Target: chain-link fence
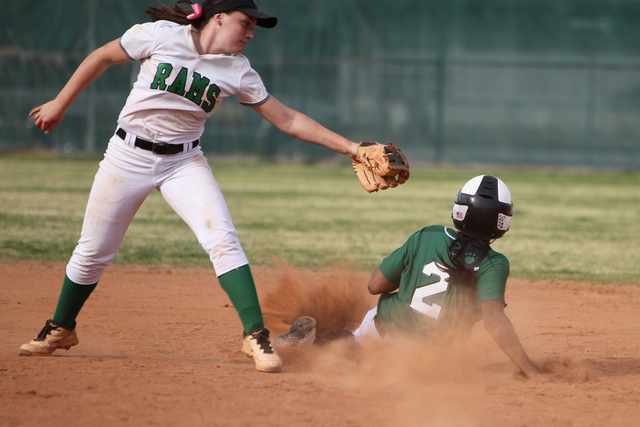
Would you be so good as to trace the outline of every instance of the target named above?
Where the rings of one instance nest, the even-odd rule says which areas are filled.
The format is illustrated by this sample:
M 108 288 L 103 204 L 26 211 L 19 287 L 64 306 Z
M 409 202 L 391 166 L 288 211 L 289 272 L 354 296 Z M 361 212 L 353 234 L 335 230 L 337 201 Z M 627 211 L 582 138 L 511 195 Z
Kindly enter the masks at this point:
M 244 51 L 274 97 L 353 140 L 372 140 L 396 142 L 410 158 L 445 163 L 490 163 L 639 168 L 640 157 L 640 0 L 331 0 L 299 2 L 288 0 L 258 0 L 260 8 L 279 17 L 280 22 L 274 30 L 256 28 L 256 37 Z M 120 36 L 130 25 L 148 20 L 143 11 L 153 0 L 35 0 L 2 4 L 0 63 L 0 150 L 51 149 L 65 153 L 102 151 L 115 128 L 115 122 L 137 72 L 137 62 L 113 66 L 81 95 L 67 113 L 64 123 L 48 136 L 34 128 L 27 115 L 31 108 L 54 97 L 86 54 L 94 48 Z M 290 153 L 302 159 L 330 156 L 332 152 L 289 138 L 232 98 L 224 102 L 207 124 L 202 147 L 211 156 L 243 152 L 268 157 Z

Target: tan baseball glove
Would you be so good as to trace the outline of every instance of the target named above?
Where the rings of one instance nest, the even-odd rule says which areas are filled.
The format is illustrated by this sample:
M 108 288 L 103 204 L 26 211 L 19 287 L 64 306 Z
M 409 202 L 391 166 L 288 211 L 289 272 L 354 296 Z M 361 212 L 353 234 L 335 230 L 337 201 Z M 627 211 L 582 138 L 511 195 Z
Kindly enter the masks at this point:
M 353 162 L 353 168 L 356 175 L 365 190 L 370 193 L 395 187 L 406 182 L 410 175 L 408 163 L 404 155 L 400 152 L 399 148 L 390 143 L 386 146 L 376 142 L 361 142 L 357 150 L 357 157 Z

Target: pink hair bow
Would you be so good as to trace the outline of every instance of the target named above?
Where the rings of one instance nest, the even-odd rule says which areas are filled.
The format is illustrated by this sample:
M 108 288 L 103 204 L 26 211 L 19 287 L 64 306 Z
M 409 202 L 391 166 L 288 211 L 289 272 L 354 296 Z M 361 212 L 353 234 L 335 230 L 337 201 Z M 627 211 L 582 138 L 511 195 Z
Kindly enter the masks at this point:
M 191 6 L 194 11 L 194 13 L 187 16 L 187 19 L 190 20 L 196 19 L 201 17 L 203 12 L 202 8 L 199 4 L 195 3 L 197 4 L 191 4 Z

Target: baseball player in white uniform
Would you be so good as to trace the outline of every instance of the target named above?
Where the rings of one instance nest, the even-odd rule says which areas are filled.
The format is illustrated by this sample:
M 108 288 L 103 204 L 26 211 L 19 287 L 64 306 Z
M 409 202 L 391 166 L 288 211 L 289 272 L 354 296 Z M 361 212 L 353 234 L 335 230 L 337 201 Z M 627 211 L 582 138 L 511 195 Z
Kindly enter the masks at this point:
M 66 268 L 66 275 L 54 315 L 35 339 L 20 348 L 20 355 L 49 355 L 58 348 L 77 346 L 76 317 L 100 279 L 102 272 L 115 256 L 130 223 L 146 197 L 156 189 L 195 233 L 201 245 L 209 255 L 221 285 L 236 309 L 244 329 L 243 352 L 254 359 L 257 370 L 278 373 L 283 363 L 270 344 L 269 331 L 265 328 L 253 278 L 224 199 L 199 144 L 205 122 L 225 98 L 235 95 L 241 104 L 248 106 L 288 135 L 355 158 L 358 144 L 330 131 L 308 117 L 285 106 L 268 93 L 260 77 L 241 53 L 248 42 L 254 38 L 254 25 L 271 28 L 277 24 L 277 18 L 260 11 L 253 0 L 205 0 L 201 5 L 182 0 L 172 7 L 162 6 L 145 10 L 155 22 L 134 25 L 120 38 L 100 47 L 85 59 L 55 99 L 34 109 L 31 113 L 38 128 L 49 133 L 61 122 L 66 111 L 78 95 L 111 65 L 133 60 L 141 61 L 140 72 L 123 109 L 94 181 L 86 210 L 80 239 Z M 193 10 L 184 10 L 180 3 L 189 5 Z

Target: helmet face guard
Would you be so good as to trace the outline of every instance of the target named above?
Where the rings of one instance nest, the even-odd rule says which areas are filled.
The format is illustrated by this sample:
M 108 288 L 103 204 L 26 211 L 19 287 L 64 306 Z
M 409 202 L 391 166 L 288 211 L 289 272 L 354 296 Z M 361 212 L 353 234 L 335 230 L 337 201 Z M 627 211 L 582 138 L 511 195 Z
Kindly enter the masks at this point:
M 513 212 L 513 205 L 510 193 L 506 185 L 499 178 L 489 175 L 480 175 L 467 182 L 458 194 L 455 200 L 452 215 L 454 225 L 459 231 L 475 238 L 488 239 L 496 239 L 502 237 L 509 229 Z

